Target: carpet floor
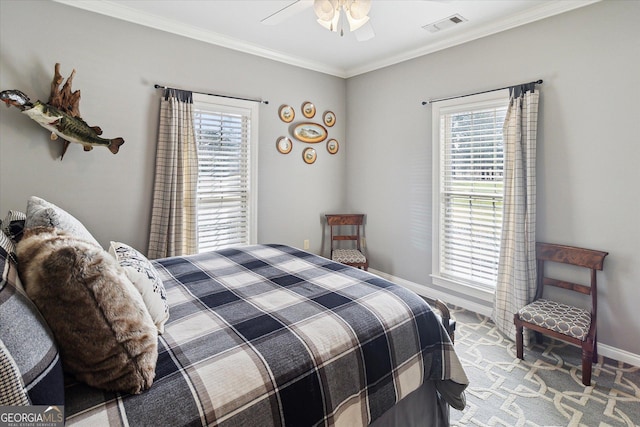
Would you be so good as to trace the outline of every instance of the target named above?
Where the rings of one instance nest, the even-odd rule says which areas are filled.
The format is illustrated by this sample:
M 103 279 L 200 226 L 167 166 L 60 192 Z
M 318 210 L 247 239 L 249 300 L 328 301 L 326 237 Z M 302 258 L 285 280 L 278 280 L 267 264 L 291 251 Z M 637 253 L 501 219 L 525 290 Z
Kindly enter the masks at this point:
M 470 380 L 470 385 L 466 392 L 467 406 L 463 411 L 451 410 L 451 426 L 574 426 L 599 427 L 640 425 L 640 368 L 600 356 L 598 363 L 593 365 L 591 386 L 585 387 L 581 381 L 581 351 L 576 347 L 556 340 L 544 338 L 543 344 L 533 344 L 524 350 L 524 362 L 516 357 L 515 343 L 500 333 L 489 318 L 463 309 L 452 308 L 452 316 L 457 322 L 455 337 L 455 347 Z

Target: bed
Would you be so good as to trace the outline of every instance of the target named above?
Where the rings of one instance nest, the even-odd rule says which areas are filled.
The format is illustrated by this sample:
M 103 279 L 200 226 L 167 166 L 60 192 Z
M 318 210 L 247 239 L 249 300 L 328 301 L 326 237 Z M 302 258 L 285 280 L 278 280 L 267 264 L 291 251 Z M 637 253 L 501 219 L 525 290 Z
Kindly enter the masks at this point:
M 156 380 L 150 390 L 139 395 L 122 395 L 104 392 L 79 383 L 70 384 L 65 389 L 67 425 L 168 426 L 188 425 L 259 426 L 365 425 L 384 418 L 384 425 L 399 417 L 390 410 L 402 399 L 414 393 L 420 410 L 427 408 L 433 421 L 423 425 L 448 425 L 448 403 L 461 409 L 466 377 L 449 338 L 436 313 L 418 295 L 373 275 L 291 247 L 280 245 L 258 245 L 153 261 L 166 286 L 171 315 L 159 340 Z M 401 421 L 411 414 L 400 412 Z
M 107 254 L 80 223 L 63 210 L 41 199 L 31 198 L 26 214 L 10 212 L 4 221 L 0 235 L 0 365 L 2 371 L 0 404 L 64 405 L 66 425 L 85 426 L 411 426 L 449 426 L 449 408 L 464 409 L 468 380 L 440 317 L 419 295 L 372 274 L 286 245 L 255 245 L 150 261 L 139 254 L 155 271 L 168 312 L 157 332 L 151 318 L 155 378 L 150 388 L 138 394 L 106 391 L 64 375 L 62 367 L 70 361 L 51 318 L 46 312 L 52 300 L 40 306 L 27 286 L 20 283 L 29 260 L 27 248 L 38 235 L 26 237 L 33 230 L 44 229 L 75 250 L 84 246 L 83 259 L 92 251 L 124 272 L 125 264 L 117 264 L 118 254 Z M 68 298 L 73 290 L 66 279 L 57 281 L 54 298 Z M 45 207 L 44 227 L 29 228 L 39 213 L 37 207 Z M 63 306 L 62 316 L 79 311 L 77 305 Z M 126 298 L 142 299 L 135 289 Z M 149 304 L 144 310 L 145 316 L 156 310 Z M 90 328 L 88 340 L 95 340 L 96 333 Z M 14 374 L 14 385 L 4 380 Z

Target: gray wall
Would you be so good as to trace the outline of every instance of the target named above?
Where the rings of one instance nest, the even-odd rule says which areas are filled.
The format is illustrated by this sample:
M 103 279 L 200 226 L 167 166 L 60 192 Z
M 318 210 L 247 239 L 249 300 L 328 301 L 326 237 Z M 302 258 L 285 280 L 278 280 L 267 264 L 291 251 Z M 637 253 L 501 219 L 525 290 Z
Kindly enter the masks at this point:
M 580 246 L 608 251 L 604 273 L 599 275 L 599 342 L 640 355 L 640 322 L 636 321 L 640 296 L 640 90 L 640 2 L 607 1 L 350 79 L 347 84 L 348 196 L 349 207 L 368 213 L 367 244 L 373 268 L 417 284 L 431 286 L 431 161 L 432 145 L 431 107 L 419 104 L 422 100 L 467 93 L 542 79 L 539 122 L 537 170 L 537 240 Z
M 303 144 L 297 143 L 289 154 L 283 156 L 274 148 L 277 137 L 287 134 L 288 126 L 277 117 L 280 104 L 293 105 L 301 118 L 299 107 L 306 100 L 317 106 L 316 120 L 320 120 L 325 109 L 335 112 L 338 121 L 328 134 L 343 144 L 345 132 L 345 80 L 177 36 L 48 1 L 0 1 L 0 90 L 20 89 L 34 99 L 48 100 L 55 62 L 61 63 L 61 73 L 66 77 L 76 68 L 73 89 L 81 89 L 80 113 L 90 125 L 100 125 L 107 137 L 123 136 L 126 142 L 116 156 L 101 147 L 85 154 L 80 145 L 72 144 L 62 162 L 57 159 L 61 143 L 50 143 L 48 132 L 15 109 L 0 108 L 0 218 L 10 209 L 25 210 L 28 195 L 38 195 L 59 205 L 77 216 L 104 246 L 111 240 L 121 240 L 146 252 L 149 227 L 160 91 L 153 88 L 154 83 L 200 91 L 267 99 L 271 104 L 260 106 L 259 191 L 259 243 L 279 242 L 301 247 L 308 238 L 313 252 L 321 252 L 322 213 L 337 210 L 341 205 L 346 156 L 344 150 L 330 156 L 323 144 L 316 144 L 318 155 L 315 165 L 306 165 L 301 158 Z
M 117 156 L 99 148 L 85 154 L 79 145 L 72 145 L 61 163 L 56 157 L 60 148 L 49 141 L 47 132 L 14 109 L 0 108 L 0 218 L 9 209 L 24 209 L 28 195 L 39 195 L 66 208 L 80 218 L 104 246 L 111 240 L 120 240 L 145 250 L 149 223 L 159 92 L 151 88 L 154 83 L 268 99 L 271 104 L 260 108 L 259 195 L 259 241 L 302 246 L 303 239 L 311 239 L 311 251 L 321 253 L 322 214 L 340 209 L 367 212 L 367 247 L 373 268 L 414 283 L 430 287 L 431 257 L 431 109 L 419 104 L 425 99 L 477 91 L 542 78 L 538 154 L 538 239 L 610 251 L 600 283 L 599 341 L 624 352 L 640 354 L 640 325 L 635 316 L 640 289 L 640 167 L 639 120 L 640 30 L 636 23 L 640 15 L 640 2 L 607 1 L 357 77 L 344 80 L 168 34 L 50 2 L 0 1 L 0 89 L 21 89 L 35 99 L 47 99 L 55 61 L 61 63 L 64 76 L 77 69 L 73 87 L 82 90 L 81 114 L 91 124 L 101 125 L 106 136 L 123 136 L 127 142 Z M 330 108 L 339 118 L 330 135 L 341 142 L 339 154 L 330 157 L 321 146 L 316 164 L 308 166 L 301 161 L 301 143 L 286 157 L 275 151 L 275 140 L 287 130 L 276 114 L 283 102 L 298 107 L 305 99 L 314 102 L 320 112 Z

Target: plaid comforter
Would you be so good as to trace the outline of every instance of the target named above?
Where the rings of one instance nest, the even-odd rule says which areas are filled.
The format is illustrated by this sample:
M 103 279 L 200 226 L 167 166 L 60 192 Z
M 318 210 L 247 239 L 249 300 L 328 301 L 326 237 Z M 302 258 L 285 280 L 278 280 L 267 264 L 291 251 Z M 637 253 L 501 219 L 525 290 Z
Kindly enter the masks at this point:
M 275 245 L 258 245 L 154 261 L 163 278 L 170 304 L 170 318 L 159 340 L 159 354 L 154 385 L 147 392 L 134 396 L 100 391 L 78 383 L 68 386 L 66 392 L 67 424 L 130 426 L 170 426 L 187 425 L 258 426 L 367 425 L 424 382 L 431 380 L 450 380 L 467 385 L 467 379 L 439 318 L 421 298 L 409 291 L 371 274 L 287 246 Z

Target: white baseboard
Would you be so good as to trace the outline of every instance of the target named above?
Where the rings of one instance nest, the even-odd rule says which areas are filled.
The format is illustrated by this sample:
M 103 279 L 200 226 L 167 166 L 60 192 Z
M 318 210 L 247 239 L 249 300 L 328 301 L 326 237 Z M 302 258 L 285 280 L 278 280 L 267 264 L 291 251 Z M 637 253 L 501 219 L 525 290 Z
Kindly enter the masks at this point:
M 628 351 L 609 346 L 598 342 L 597 346 L 598 354 L 609 358 L 629 364 L 633 366 L 640 367 L 640 355 L 629 352 Z
M 490 317 L 492 308 L 456 295 L 451 295 L 444 292 L 397 277 L 388 274 L 374 269 L 368 269 L 371 273 L 375 274 L 406 288 L 421 296 L 431 299 L 439 299 L 445 303 L 453 305 Z M 640 355 L 636 354 L 604 344 L 598 343 L 598 353 L 603 356 L 635 366 L 640 367 Z

